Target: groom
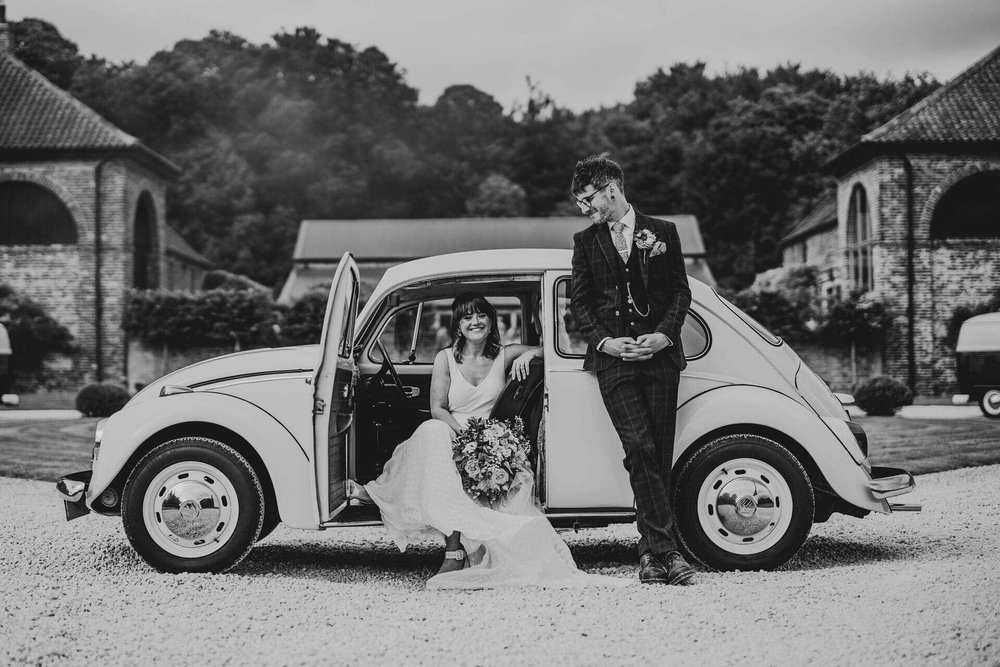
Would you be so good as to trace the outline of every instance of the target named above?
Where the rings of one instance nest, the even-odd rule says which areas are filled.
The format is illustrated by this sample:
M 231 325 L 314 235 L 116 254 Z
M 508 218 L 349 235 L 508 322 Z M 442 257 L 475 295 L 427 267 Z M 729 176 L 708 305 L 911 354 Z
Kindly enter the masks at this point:
M 632 209 L 625 196 L 623 170 L 604 154 L 578 161 L 573 172 L 571 191 L 580 209 L 594 224 L 574 236 L 571 294 L 571 311 L 588 344 L 584 369 L 595 371 L 605 405 L 624 448 L 626 466 L 635 498 L 639 533 L 640 580 L 644 583 L 690 584 L 695 571 L 678 553 L 670 495 L 677 392 L 681 372 L 686 364 L 679 334 L 691 300 L 691 296 L 675 224 L 650 218 Z

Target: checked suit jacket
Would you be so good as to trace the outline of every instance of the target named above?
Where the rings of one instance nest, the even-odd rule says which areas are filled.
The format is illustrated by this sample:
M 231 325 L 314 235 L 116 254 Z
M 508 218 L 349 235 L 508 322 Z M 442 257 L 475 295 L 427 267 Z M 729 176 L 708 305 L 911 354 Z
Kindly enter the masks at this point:
M 596 350 L 598 343 L 606 337 L 616 338 L 632 334 L 626 315 L 626 295 L 623 288 L 623 263 L 615 247 L 607 224 L 592 225 L 574 235 L 571 289 L 571 309 L 577 325 L 588 343 L 584 366 L 585 370 L 601 371 L 625 362 Z M 660 332 L 666 335 L 673 344 L 656 354 L 666 356 L 681 372 L 686 366 L 680 333 L 691 299 L 691 295 L 675 223 L 649 217 L 635 210 L 634 238 L 641 231 L 647 229 L 666 244 L 666 252 L 653 258 L 650 250 L 641 250 L 633 244 L 630 253 L 640 253 L 642 273 L 650 308 L 646 321 L 650 330 L 642 333 Z

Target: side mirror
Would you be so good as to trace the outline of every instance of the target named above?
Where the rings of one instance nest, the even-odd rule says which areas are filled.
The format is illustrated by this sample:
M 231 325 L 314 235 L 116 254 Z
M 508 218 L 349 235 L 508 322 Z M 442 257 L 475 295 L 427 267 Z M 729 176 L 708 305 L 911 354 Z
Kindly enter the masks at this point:
M 839 401 L 843 406 L 850 406 L 856 404 L 853 396 L 849 394 L 843 393 L 834 392 L 834 395 Z

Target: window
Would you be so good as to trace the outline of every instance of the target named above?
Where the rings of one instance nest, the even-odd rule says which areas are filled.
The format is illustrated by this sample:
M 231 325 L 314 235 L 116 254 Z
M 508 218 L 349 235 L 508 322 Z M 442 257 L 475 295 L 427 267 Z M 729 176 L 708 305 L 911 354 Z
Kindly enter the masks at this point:
M 347 359 L 352 357 L 354 323 L 357 315 L 358 307 L 358 301 L 359 285 L 357 281 L 352 280 L 351 289 L 345 304 L 345 312 L 342 319 L 342 328 L 340 332 L 340 342 L 339 357 Z
M 379 338 L 391 360 L 395 364 L 433 364 L 437 352 L 452 345 L 453 340 L 450 334 L 452 298 L 425 301 L 421 304 L 411 304 L 391 314 L 381 331 Z M 521 302 L 517 297 L 489 296 L 488 300 L 496 308 L 502 344 L 522 343 Z M 378 347 L 371 347 L 368 358 L 375 363 L 381 363 L 383 359 Z M 419 313 L 420 320 L 415 332 L 414 324 Z
M 578 330 L 569 307 L 570 302 L 569 291 L 570 279 L 560 279 L 556 285 L 556 312 L 557 318 L 556 327 L 557 333 L 556 350 L 562 357 L 581 357 L 585 355 L 587 343 Z M 702 357 L 707 353 L 710 343 L 710 333 L 704 319 L 693 310 L 689 311 L 681 330 L 681 340 L 686 360 L 692 360 Z
M 28 182 L 13 181 L 0 183 L 0 245 L 32 245 L 73 244 L 77 243 L 76 225 L 68 209 L 56 195 L 42 186 Z
M 987 171 L 974 174 L 961 180 L 948 190 L 935 208 L 931 222 L 931 237 L 936 239 L 953 238 L 1000 238 L 1000 175 L 1000 171 Z
M 871 224 L 866 193 L 862 185 L 855 185 L 852 191 L 849 205 L 847 225 L 847 241 L 846 248 L 848 273 L 854 290 L 867 291 L 874 287 L 871 259 Z

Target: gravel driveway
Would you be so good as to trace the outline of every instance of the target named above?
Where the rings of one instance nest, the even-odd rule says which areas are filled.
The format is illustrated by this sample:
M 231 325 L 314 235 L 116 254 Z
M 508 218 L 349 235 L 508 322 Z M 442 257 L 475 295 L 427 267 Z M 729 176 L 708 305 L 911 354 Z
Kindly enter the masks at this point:
M 838 516 L 816 527 L 799 556 L 785 570 L 769 573 L 702 573 L 697 586 L 685 588 L 640 586 L 636 578 L 633 525 L 563 534 L 585 570 L 629 578 L 634 584 L 620 589 L 427 592 L 422 584 L 438 564 L 439 550 L 433 543 L 400 555 L 377 528 L 356 528 L 316 533 L 280 528 L 256 548 L 237 571 L 224 575 L 163 575 L 150 570 L 130 549 L 119 520 L 90 516 L 66 524 L 51 484 L 0 477 L 0 599 L 0 663 L 57 664 L 526 664 L 556 663 L 573 664 L 1000 664 L 1000 532 L 997 528 L 1000 465 L 924 475 L 906 502 L 924 503 L 924 512 L 854 519 Z

